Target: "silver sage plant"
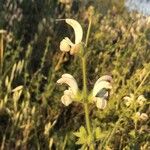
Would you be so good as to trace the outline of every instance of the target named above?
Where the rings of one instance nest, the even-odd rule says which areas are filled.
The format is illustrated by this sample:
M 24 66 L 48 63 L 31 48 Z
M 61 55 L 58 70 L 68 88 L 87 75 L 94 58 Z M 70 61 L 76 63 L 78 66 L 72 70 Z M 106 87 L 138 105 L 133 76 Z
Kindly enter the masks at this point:
M 89 93 L 87 87 L 87 83 L 86 60 L 87 62 L 86 52 L 85 48 L 87 47 L 87 43 L 91 26 L 91 22 L 90 21 L 88 29 L 86 39 L 85 45 L 82 40 L 83 38 L 83 30 L 79 22 L 73 19 L 64 19 L 66 23 L 72 27 L 74 31 L 75 35 L 75 40 L 74 44 L 70 39 L 71 38 L 65 37 L 60 43 L 60 50 L 63 52 L 68 52 L 72 55 L 78 56 L 81 60 L 82 68 L 83 88 L 82 90 L 79 90 L 77 82 L 72 75 L 67 73 L 63 74 L 59 80 L 56 82 L 59 84 L 66 84 L 69 86 L 67 90 L 64 91 L 64 95 L 61 98 L 61 102 L 66 106 L 70 105 L 73 102 L 79 102 L 83 104 L 84 106 L 85 113 L 86 129 L 82 126 L 80 127 L 79 132 L 76 132 L 73 134 L 79 138 L 77 142 L 75 143 L 83 145 L 82 146 L 82 148 L 89 148 L 90 150 L 94 150 L 95 148 L 95 144 L 94 140 L 95 138 L 94 134 L 94 130 L 91 126 L 89 114 L 89 105 L 91 104 L 95 104 L 97 108 L 101 109 L 101 110 L 105 109 L 107 105 L 107 101 L 109 93 L 109 92 L 112 88 L 112 77 L 108 75 L 105 75 L 99 78 L 94 85 L 93 90 Z

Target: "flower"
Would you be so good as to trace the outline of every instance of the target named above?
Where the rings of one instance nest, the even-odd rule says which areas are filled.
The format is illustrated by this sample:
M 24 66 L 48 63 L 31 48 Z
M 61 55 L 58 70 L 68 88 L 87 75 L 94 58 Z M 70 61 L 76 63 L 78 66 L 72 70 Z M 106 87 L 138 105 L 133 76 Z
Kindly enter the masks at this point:
M 92 98 L 95 103 L 96 101 L 96 106 L 100 109 L 104 109 L 106 107 L 107 103 L 107 99 L 109 95 L 109 90 L 113 87 L 111 86 L 112 78 L 112 77 L 108 75 L 106 75 L 101 77 L 96 81 L 96 84 L 95 82 L 93 90 L 92 94 L 93 98 Z
M 148 119 L 148 115 L 145 113 L 136 112 L 134 116 L 133 115 L 133 119 L 145 121 Z
M 75 43 L 74 43 L 67 37 L 64 38 L 60 43 L 60 50 L 64 52 L 69 52 L 69 50 L 71 55 L 72 55 L 78 52 L 80 43 L 81 43 L 83 35 L 83 30 L 80 24 L 76 20 L 72 19 L 65 19 L 66 23 L 70 25 L 73 29 L 75 33 Z
M 0 29 L 0 34 L 6 34 L 8 32 L 6 30 Z
M 125 100 L 125 104 L 127 107 L 131 105 L 134 101 L 134 95 L 132 94 L 129 95 L 131 96 L 125 96 L 123 99 Z
M 67 4 L 69 4 L 73 1 L 69 0 L 59 0 L 60 3 Z
M 62 103 L 66 106 L 67 106 L 72 103 L 73 100 L 75 100 L 78 92 L 78 86 L 76 81 L 72 75 L 68 74 L 63 74 L 61 78 L 56 82 L 60 84 L 66 83 L 65 84 L 69 85 L 68 91 L 67 89 L 66 91 L 65 89 L 64 94 L 61 98 Z
M 141 106 L 143 106 L 146 101 L 146 97 L 145 99 L 144 95 L 140 95 L 137 99 L 137 103 Z
M 133 103 L 134 103 L 135 96 L 133 95 L 135 94 L 130 94 L 129 96 L 125 96 L 123 99 L 125 100 L 125 105 L 128 106 L 129 106 Z M 138 104 L 138 106 L 143 106 L 146 101 L 145 97 L 142 95 L 140 95 L 137 99 L 136 104 Z
M 148 115 L 145 113 L 141 113 L 140 118 L 141 120 L 146 121 L 148 119 Z

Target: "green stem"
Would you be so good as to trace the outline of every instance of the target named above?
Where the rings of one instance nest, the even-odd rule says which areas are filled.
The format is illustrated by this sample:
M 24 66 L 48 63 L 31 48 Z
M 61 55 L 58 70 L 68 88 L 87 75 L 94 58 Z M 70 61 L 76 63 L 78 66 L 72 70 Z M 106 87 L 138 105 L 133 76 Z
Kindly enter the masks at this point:
M 89 136 L 91 134 L 90 123 L 89 117 L 89 113 L 87 101 L 87 84 L 86 69 L 86 59 L 83 55 L 82 60 L 82 67 L 83 81 L 83 96 L 84 102 L 85 116 L 87 129 Z
M 87 34 L 86 36 L 85 47 L 87 47 L 88 42 L 91 28 L 92 22 L 92 17 L 90 17 L 89 20 L 89 22 Z
M 86 126 L 88 134 L 91 140 L 91 142 L 89 146 L 89 148 L 90 150 L 94 150 L 94 142 L 93 144 L 94 140 L 92 135 L 91 128 L 89 114 L 88 99 L 87 84 L 87 80 L 86 71 L 87 73 L 86 68 L 86 56 L 84 52 L 83 51 L 84 55 L 82 55 L 81 59 L 82 63 L 82 67 L 83 83 L 83 96 L 84 106 L 85 114 Z M 86 36 L 85 47 L 87 47 L 89 37 L 91 26 L 91 22 L 92 24 L 91 17 L 89 20 L 89 24 L 87 34 Z
M 91 131 L 90 123 L 89 114 L 88 104 L 86 102 L 84 105 L 85 113 L 86 125 L 88 133 L 90 136 L 92 134 Z
M 86 58 L 84 55 L 82 58 L 82 67 L 83 81 L 83 97 L 84 103 L 85 117 L 87 130 L 88 134 L 90 137 L 92 142 L 90 146 L 90 149 L 93 150 L 94 150 L 94 145 L 92 144 L 93 142 L 93 136 L 92 135 L 90 123 L 89 112 L 87 98 L 87 84 L 86 69 Z
M 136 94 L 145 81 L 146 80 L 150 73 L 150 70 L 145 76 L 141 83 L 140 84 L 137 88 L 135 92 L 133 93 Z
M 4 51 L 3 38 L 3 34 L 1 35 L 0 44 L 0 72 L 2 75 L 3 67 L 3 55 Z
M 88 100 L 86 99 L 87 97 L 87 83 L 86 70 L 86 59 L 84 55 L 82 58 L 82 67 L 83 81 L 83 88 L 84 96 L 84 100 Z

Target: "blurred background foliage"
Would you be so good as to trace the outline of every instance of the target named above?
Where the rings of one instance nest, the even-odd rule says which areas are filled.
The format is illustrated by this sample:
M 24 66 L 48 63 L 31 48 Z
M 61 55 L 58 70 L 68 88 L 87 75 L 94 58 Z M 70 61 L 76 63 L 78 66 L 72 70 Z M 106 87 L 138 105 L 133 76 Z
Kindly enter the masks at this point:
M 88 82 L 89 92 L 92 88 L 97 78 L 103 75 L 108 74 L 113 76 L 113 91 L 110 96 L 109 104 L 106 110 L 97 110 L 94 105 L 91 108 L 91 118 L 93 126 L 99 126 L 101 129 L 101 137 L 97 144 L 97 149 L 99 149 L 100 145 L 104 143 L 105 149 L 141 149 L 145 150 L 150 148 L 149 142 L 150 138 L 149 133 L 150 120 L 144 121 L 139 121 L 136 129 L 134 123 L 133 114 L 139 110 L 148 114 L 150 113 L 149 103 L 147 102 L 142 108 L 135 107 L 137 109 L 127 108 L 123 105 L 123 97 L 134 93 L 135 101 L 138 96 L 144 95 L 148 102 L 150 96 L 150 80 L 149 76 L 150 66 L 150 16 L 144 16 L 136 11 L 129 12 L 124 3 L 124 0 L 96 0 L 92 1 L 84 0 L 43 0 L 0 0 L 0 28 L 8 31 L 4 36 L 4 45 L 3 68 L 1 68 L 0 81 L 0 143 L 1 149 L 77 149 L 81 146 L 75 145 L 75 138 L 72 134 L 72 131 L 76 131 L 81 125 L 84 125 L 84 112 L 81 105 L 73 104 L 68 107 L 64 107 L 61 103 L 60 100 L 64 87 L 59 87 L 56 83 L 57 79 L 64 73 L 70 73 L 76 78 L 81 89 L 82 83 L 80 63 L 76 57 L 60 52 L 59 47 L 60 41 L 66 36 L 74 38 L 73 30 L 62 21 L 60 22 L 55 19 L 72 18 L 78 20 L 81 24 L 84 30 L 84 42 L 88 24 L 88 18 L 91 11 L 94 12 L 92 20 L 92 26 L 87 50 L 89 54 L 88 67 Z M 20 85 L 24 86 L 14 95 L 12 90 Z M 120 115 L 124 116 L 122 121 L 119 125 L 116 123 Z M 123 113 L 127 109 L 127 113 Z

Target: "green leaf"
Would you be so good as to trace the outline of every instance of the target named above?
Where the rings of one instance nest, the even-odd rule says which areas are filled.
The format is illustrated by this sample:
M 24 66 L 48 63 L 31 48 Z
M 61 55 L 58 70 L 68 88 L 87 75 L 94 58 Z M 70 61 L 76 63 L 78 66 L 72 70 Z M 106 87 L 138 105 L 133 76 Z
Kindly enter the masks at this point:
M 101 136 L 101 130 L 98 126 L 95 130 L 95 135 L 96 139 L 99 139 Z
M 87 133 L 84 127 L 82 125 L 79 130 L 79 132 L 74 132 L 73 134 L 78 137 L 88 136 L 87 135 Z
M 74 132 L 73 134 L 79 138 L 76 143 L 77 144 L 86 144 L 87 142 L 87 140 L 88 136 L 86 131 L 84 127 L 82 126 L 81 126 L 78 132 Z

